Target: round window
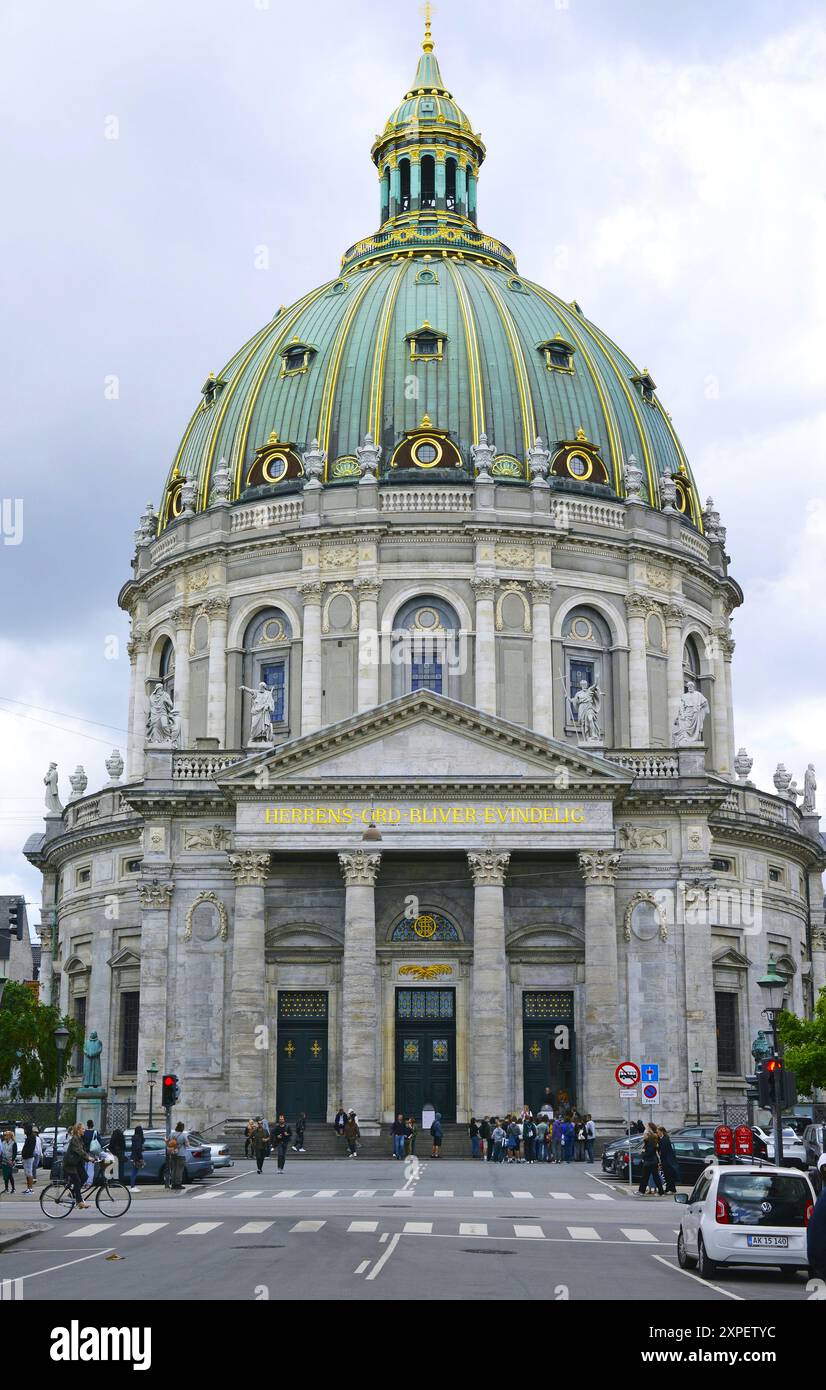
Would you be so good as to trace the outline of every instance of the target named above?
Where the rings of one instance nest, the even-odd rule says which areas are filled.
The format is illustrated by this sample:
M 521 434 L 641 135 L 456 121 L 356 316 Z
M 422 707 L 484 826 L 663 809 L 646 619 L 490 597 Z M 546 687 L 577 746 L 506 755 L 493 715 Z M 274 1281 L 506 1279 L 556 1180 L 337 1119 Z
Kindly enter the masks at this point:
M 276 453 L 267 458 L 262 469 L 262 477 L 265 482 L 276 483 L 283 479 L 288 469 L 288 459 L 284 454 Z
M 427 468 L 435 466 L 442 457 L 442 450 L 437 441 L 428 439 L 419 442 L 413 447 L 412 457 L 415 464 L 422 467 Z
M 568 470 L 571 475 L 579 479 L 584 479 L 588 477 L 592 469 L 591 461 L 580 454 L 575 454 L 570 456 L 567 462 Z

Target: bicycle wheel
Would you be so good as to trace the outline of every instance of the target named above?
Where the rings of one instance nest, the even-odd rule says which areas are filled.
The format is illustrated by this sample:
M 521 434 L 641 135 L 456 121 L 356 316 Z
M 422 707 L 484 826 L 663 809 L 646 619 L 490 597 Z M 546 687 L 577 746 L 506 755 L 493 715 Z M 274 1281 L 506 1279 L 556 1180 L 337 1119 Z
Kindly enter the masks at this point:
M 73 1195 L 69 1186 L 58 1182 L 47 1185 L 40 1194 L 40 1205 L 44 1214 L 51 1219 L 63 1219 L 73 1210 L 75 1203 Z
M 125 1215 L 131 1205 L 132 1196 L 129 1188 L 118 1180 L 114 1180 L 100 1185 L 96 1197 L 96 1206 L 100 1213 L 108 1218 L 115 1218 Z

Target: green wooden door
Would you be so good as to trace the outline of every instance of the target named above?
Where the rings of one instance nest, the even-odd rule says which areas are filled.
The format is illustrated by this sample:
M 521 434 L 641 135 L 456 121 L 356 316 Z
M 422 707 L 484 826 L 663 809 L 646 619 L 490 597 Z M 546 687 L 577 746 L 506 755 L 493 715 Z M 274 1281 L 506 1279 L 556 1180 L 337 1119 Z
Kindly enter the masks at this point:
M 455 996 L 455 990 L 433 989 L 397 989 L 396 994 L 396 1111 L 420 1121 L 423 1108 L 430 1103 L 446 1122 L 455 1122 L 456 1109 Z
M 545 1103 L 547 1090 L 552 1091 L 559 1104 L 560 1093 L 566 1094 L 571 1107 L 576 1105 L 576 1068 L 573 993 L 561 991 L 526 991 L 523 995 L 523 1041 L 524 1099 L 535 1114 Z
M 327 1117 L 327 1056 L 328 1052 L 327 993 L 318 991 L 278 991 L 278 1010 L 276 1097 L 276 1113 L 283 1113 L 293 1126 L 302 1110 L 310 1122 L 324 1122 Z

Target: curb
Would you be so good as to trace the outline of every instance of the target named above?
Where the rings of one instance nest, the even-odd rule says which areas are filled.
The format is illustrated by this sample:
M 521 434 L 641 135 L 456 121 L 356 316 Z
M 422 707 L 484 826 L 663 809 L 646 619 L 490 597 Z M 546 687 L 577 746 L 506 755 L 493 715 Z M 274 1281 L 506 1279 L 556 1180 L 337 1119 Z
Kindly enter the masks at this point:
M 0 1249 L 9 1247 L 39 1232 L 44 1228 L 40 1226 L 29 1225 L 21 1228 L 8 1234 L 2 1234 L 2 1226 L 0 1226 Z

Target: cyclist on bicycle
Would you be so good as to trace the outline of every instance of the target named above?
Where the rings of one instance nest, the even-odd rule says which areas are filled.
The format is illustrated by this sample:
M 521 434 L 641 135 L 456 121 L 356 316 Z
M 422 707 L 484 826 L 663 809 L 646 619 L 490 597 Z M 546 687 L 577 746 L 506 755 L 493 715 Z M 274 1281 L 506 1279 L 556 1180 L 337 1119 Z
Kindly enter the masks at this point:
M 67 1145 L 63 1158 L 63 1169 L 66 1180 L 70 1185 L 74 1200 L 78 1208 L 84 1209 L 89 1205 L 82 1200 L 82 1179 L 86 1174 L 86 1166 L 89 1156 L 83 1142 L 84 1126 L 79 1123 L 71 1128 Z

